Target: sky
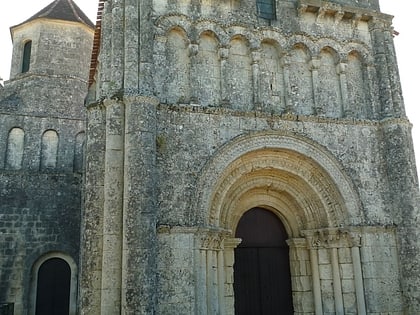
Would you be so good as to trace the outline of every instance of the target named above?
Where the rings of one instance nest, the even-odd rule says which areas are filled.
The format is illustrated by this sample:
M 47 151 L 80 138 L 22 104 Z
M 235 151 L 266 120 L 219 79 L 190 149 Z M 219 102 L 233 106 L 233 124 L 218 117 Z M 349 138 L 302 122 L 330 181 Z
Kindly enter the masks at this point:
M 417 100 L 416 94 L 418 89 L 420 89 L 420 62 L 418 56 L 416 55 L 418 43 L 420 27 L 420 20 L 417 14 L 420 9 L 420 1 L 412 0 L 380 0 L 381 8 L 381 12 L 394 15 L 394 20 L 393 24 L 394 28 L 399 34 L 394 40 L 396 48 L 404 99 L 407 115 L 413 126 L 413 137 L 418 169 L 420 169 L 420 105 Z M 12 48 L 9 27 L 21 23 L 51 3 L 54 0 L 14 0 L 7 3 L 7 9 L 4 5 L 0 12 L 0 78 L 7 80 L 9 76 Z M 74 0 L 78 5 L 94 23 L 95 22 L 98 2 L 98 0 Z

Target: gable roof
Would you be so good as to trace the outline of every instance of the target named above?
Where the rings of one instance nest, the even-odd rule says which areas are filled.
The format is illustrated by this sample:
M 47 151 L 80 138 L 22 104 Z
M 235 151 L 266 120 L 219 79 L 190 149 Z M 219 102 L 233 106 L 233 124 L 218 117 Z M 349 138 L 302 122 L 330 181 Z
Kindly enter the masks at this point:
M 25 21 L 15 26 L 18 26 L 36 19 L 41 18 L 53 19 L 69 21 L 82 23 L 92 28 L 96 27 L 85 14 L 77 5 L 73 0 L 56 0 L 43 9 Z

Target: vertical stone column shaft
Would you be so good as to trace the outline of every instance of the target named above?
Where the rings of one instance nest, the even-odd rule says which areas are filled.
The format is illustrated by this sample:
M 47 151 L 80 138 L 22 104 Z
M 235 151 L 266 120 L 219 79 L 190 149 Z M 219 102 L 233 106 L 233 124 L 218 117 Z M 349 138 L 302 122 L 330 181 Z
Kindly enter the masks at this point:
M 317 113 L 319 105 L 318 94 L 319 88 L 318 83 L 319 85 L 319 74 L 320 62 L 319 58 L 313 58 L 311 62 L 312 83 L 313 89 L 312 87 L 313 96 L 313 100 L 314 108 L 313 113 Z
M 101 26 L 101 44 L 99 60 L 99 78 L 100 98 L 105 97 L 107 93 L 109 93 L 111 82 L 111 73 L 112 75 L 111 65 L 112 61 L 111 60 L 112 34 L 112 5 L 111 1 L 106 1 L 104 4 L 103 14 Z
M 122 213 L 124 182 L 124 105 L 118 101 L 109 100 L 105 102 L 106 110 L 106 140 L 105 163 L 105 189 L 103 221 L 103 247 L 101 301 L 101 314 L 117 314 L 120 312 L 121 300 L 121 274 L 122 266 L 121 262 L 122 238 Z
M 228 102 L 229 100 L 227 88 L 227 84 L 226 80 L 227 76 L 227 61 L 229 54 L 229 49 L 225 47 L 221 47 L 219 50 L 220 62 L 220 68 L 221 78 L 220 82 L 221 86 L 220 85 L 221 97 L 222 103 Z
M 350 106 L 348 98 L 348 94 L 347 79 L 346 75 L 347 69 L 347 64 L 345 63 L 339 63 L 337 66 L 337 71 L 339 75 L 340 82 L 341 96 L 341 106 L 342 106 L 341 110 L 342 116 L 347 117 L 352 115 L 354 111 L 354 109 Z
M 219 250 L 218 252 L 217 250 L 217 257 L 218 263 L 217 261 L 218 269 L 218 287 L 219 313 L 221 315 L 225 315 L 225 274 L 224 257 L 223 250 Z
M 156 224 L 157 220 L 156 171 L 156 109 L 158 102 L 155 98 L 139 97 L 124 97 L 126 107 L 125 142 L 124 196 L 123 259 L 123 265 L 122 312 L 128 314 L 153 314 L 155 310 L 156 298 L 156 251 L 157 237 Z
M 375 91 L 377 91 L 377 85 L 374 72 L 375 72 L 374 66 L 372 65 L 367 65 L 366 69 L 367 75 L 367 82 L 364 82 L 367 84 L 366 91 L 369 96 L 369 103 L 371 107 L 369 109 L 369 118 L 374 118 L 378 119 L 380 116 L 380 107 L 378 103 L 377 95 L 376 95 Z
M 394 114 L 392 110 L 393 104 L 390 77 L 389 79 L 388 63 L 386 55 L 387 52 L 384 45 L 385 39 L 384 30 L 383 21 L 375 20 L 371 21 L 370 27 L 370 31 L 373 42 L 375 63 L 377 79 L 379 83 L 379 92 L 381 104 L 381 110 L 383 116 L 391 116 Z
M 315 315 L 323 315 L 322 301 L 321 292 L 320 276 L 319 271 L 318 252 L 317 250 L 312 248 L 310 251 L 311 266 L 312 272 L 312 277 L 313 291 L 314 297 L 315 311 Z
M 88 108 L 86 147 L 86 165 L 84 205 L 82 213 L 82 238 L 80 266 L 80 287 L 79 302 L 81 315 L 95 315 L 100 314 L 101 292 L 102 256 L 103 213 L 104 197 L 104 187 L 105 131 L 105 111 L 101 106 L 93 105 Z
M 124 37 L 124 88 L 134 92 L 139 90 L 139 65 L 140 61 L 139 42 L 140 31 L 139 26 L 139 0 L 125 0 L 125 7 L 124 22 L 125 28 Z
M 261 57 L 261 53 L 258 51 L 253 51 L 252 54 L 252 64 L 253 94 L 253 102 L 254 107 L 260 104 L 260 75 L 260 68 L 259 64 Z
M 218 286 L 217 279 L 218 281 L 217 266 L 217 256 L 216 251 L 209 249 L 207 252 L 207 301 L 208 315 L 213 314 L 217 314 L 219 309 L 218 300 Z
M 125 50 L 125 27 L 124 0 L 113 0 L 112 15 L 112 43 L 111 52 L 112 54 L 110 67 L 112 71 L 111 74 L 111 80 L 109 88 L 110 88 L 112 93 L 120 92 L 124 87 L 124 66 L 125 62 L 124 58 L 125 54 L 124 48 Z
M 366 308 L 364 292 L 363 279 L 362 269 L 361 262 L 360 251 L 359 247 L 355 246 L 351 248 L 354 275 L 355 287 L 357 306 L 358 314 L 363 315 L 367 314 L 366 313 Z
M 207 262 L 206 251 L 203 249 L 198 249 L 197 252 L 197 259 L 198 263 L 197 270 L 197 274 L 196 297 L 196 314 L 207 314 L 207 288 L 206 284 L 207 276 Z
M 290 63 L 286 62 L 284 62 L 284 89 L 285 107 L 287 110 L 291 110 L 293 105 L 292 103 L 293 97 L 292 99 L 292 94 L 290 80 Z
M 338 249 L 334 247 L 331 250 L 332 269 L 333 273 L 333 278 L 334 298 L 336 314 L 337 315 L 344 315 L 344 308 L 342 290 L 340 273 L 339 266 L 338 253 Z

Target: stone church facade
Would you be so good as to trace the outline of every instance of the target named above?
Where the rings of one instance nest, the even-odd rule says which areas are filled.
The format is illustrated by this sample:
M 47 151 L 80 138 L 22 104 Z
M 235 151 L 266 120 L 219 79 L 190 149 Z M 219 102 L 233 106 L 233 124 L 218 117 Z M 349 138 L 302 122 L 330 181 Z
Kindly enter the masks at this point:
M 0 298 L 17 306 L 21 313 L 35 312 L 36 284 L 27 287 L 47 259 L 58 258 L 73 266 L 70 274 L 78 288 L 69 304 L 70 314 L 335 314 L 420 314 L 419 192 L 411 136 L 411 125 L 405 114 L 393 42 L 392 17 L 380 12 L 378 0 L 256 0 L 231 1 L 213 0 L 100 0 L 89 78 L 87 61 L 81 57 L 87 70 L 81 82 L 90 83 L 84 110 L 82 97 L 73 98 L 75 117 L 63 102 L 71 97 L 37 95 L 42 99 L 37 108 L 51 110 L 45 117 L 38 112 L 18 112 L 24 108 L 11 91 L 10 84 L 27 84 L 21 72 L 1 90 L 2 131 L 3 169 L 2 198 L 9 201 L 0 207 L 4 222 L 24 222 L 36 210 L 39 214 L 30 232 L 45 224 L 46 241 L 33 234 L 23 234 L 18 225 L 2 224 L 1 242 L 11 250 L 6 258 L 19 257 L 16 262 L 2 261 L 1 274 L 6 280 Z M 25 129 L 24 121 L 57 131 L 49 121 L 60 118 L 70 131 L 59 137 L 63 163 L 48 168 L 51 153 L 42 153 L 34 169 L 16 168 L 21 155 L 9 152 L 21 148 L 23 159 L 34 160 L 35 153 L 55 146 L 42 144 L 28 155 L 23 135 L 14 128 Z M 45 202 L 35 202 L 40 194 L 35 185 L 46 189 L 51 208 L 44 208 Z M 19 204 L 18 188 L 27 193 L 25 206 Z M 39 242 L 15 245 L 24 235 Z M 63 99 L 57 109 L 45 101 Z M 60 227 L 57 235 L 50 232 L 52 223 Z M 50 212 L 70 216 L 66 221 Z M 79 21 L 78 26 L 87 31 L 89 26 Z M 22 59 L 13 58 L 18 65 L 24 69 Z M 76 143 L 85 145 L 84 149 L 72 149 Z M 59 80 L 47 71 L 44 77 Z M 25 56 L 23 44 L 17 56 Z M 57 177 L 68 185 L 57 185 Z M 82 131 L 87 136 L 75 140 Z M 57 91 L 70 90 L 60 85 Z

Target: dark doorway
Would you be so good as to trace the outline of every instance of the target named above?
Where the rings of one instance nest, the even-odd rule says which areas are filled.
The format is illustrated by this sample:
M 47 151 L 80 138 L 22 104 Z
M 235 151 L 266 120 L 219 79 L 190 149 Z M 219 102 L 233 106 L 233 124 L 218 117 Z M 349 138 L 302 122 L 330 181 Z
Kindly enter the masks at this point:
M 242 243 L 235 250 L 234 280 L 235 302 L 235 315 L 293 315 L 293 308 L 289 256 L 288 248 L 286 241 L 288 237 L 284 226 L 277 216 L 267 210 L 259 208 L 254 208 L 245 213 L 239 222 L 235 236 L 242 239 Z
M 36 315 L 64 315 L 69 314 L 70 293 L 71 275 L 70 267 L 67 262 L 59 258 L 52 258 L 45 261 L 40 267 L 38 273 L 37 287 L 36 304 Z

